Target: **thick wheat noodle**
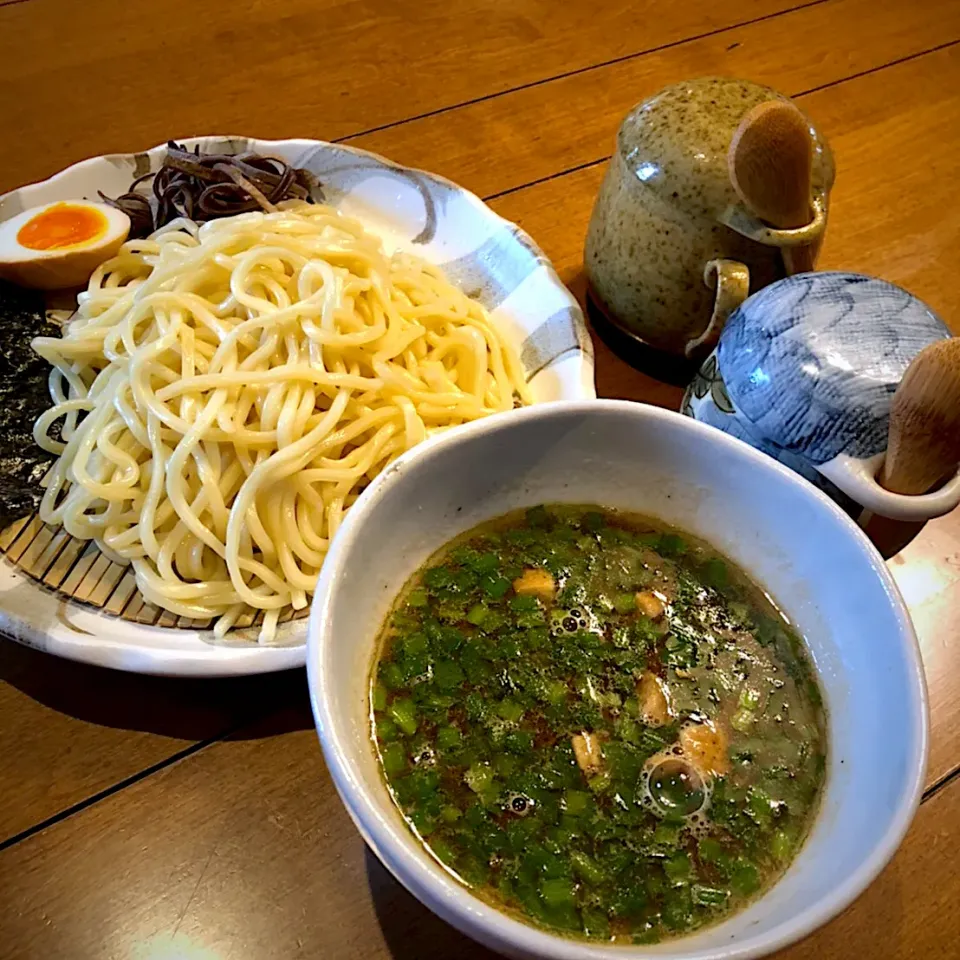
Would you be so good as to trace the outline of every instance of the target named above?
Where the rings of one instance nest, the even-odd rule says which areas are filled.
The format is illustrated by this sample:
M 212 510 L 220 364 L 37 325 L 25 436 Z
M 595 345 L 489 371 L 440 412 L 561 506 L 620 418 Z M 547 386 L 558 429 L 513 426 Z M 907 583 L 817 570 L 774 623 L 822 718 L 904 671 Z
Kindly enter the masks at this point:
M 270 213 L 248 213 L 203 224 L 177 219 L 147 239 L 131 241 L 94 273 L 62 338 L 35 339 L 34 348 L 54 366 L 49 385 L 54 405 L 34 426 L 38 444 L 59 455 L 48 478 L 40 517 L 80 539 L 94 540 L 110 559 L 132 564 L 139 589 L 148 602 L 190 619 L 218 618 L 214 631 L 220 636 L 250 610 L 264 610 L 260 641 L 271 641 L 283 609 L 305 607 L 341 516 L 384 465 L 431 433 L 529 401 L 518 358 L 482 308 L 450 284 L 436 268 L 408 254 L 387 255 L 376 238 L 331 208 L 291 202 Z M 50 435 L 56 421 L 62 421 L 62 442 Z

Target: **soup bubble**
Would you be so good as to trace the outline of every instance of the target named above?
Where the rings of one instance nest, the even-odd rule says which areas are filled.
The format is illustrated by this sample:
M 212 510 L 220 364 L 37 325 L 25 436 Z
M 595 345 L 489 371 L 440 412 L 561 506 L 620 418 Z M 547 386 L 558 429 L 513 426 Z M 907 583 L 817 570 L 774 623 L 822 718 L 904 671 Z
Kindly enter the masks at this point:
M 690 764 L 678 758 L 665 760 L 652 769 L 649 780 L 649 791 L 654 802 L 663 810 L 669 814 L 687 816 L 695 813 L 704 805 L 705 795 L 702 778 Z
M 683 820 L 685 826 L 698 835 L 707 827 L 707 812 L 712 794 L 712 780 L 703 777 L 687 757 L 673 748 L 669 748 L 649 759 L 642 773 L 638 793 L 638 802 L 659 817 Z

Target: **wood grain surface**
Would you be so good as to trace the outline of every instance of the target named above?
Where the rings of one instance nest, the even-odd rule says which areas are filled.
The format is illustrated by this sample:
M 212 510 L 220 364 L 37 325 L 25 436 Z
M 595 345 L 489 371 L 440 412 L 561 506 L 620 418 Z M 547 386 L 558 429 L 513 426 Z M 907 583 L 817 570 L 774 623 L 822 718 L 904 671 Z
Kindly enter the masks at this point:
M 789 0 L 743 0 L 726 4 L 699 2 L 672 5 L 667 12 L 660 0 L 614 0 L 601 4 L 539 0 L 458 0 L 452 12 L 447 0 L 227 0 L 130 3 L 126 0 L 34 0 L 0 9 L 0 93 L 7 129 L 31 133 L 27 151 L 18 136 L 0 138 L 1 191 L 19 182 L 45 177 L 82 156 L 142 149 L 171 138 L 204 133 L 241 133 L 255 137 L 341 137 L 613 60 L 807 4 Z M 70 123 L 69 135 L 59 123 L 38 122 L 39 117 L 59 117 Z
M 10 848 L 0 859 L 0 926 L 11 949 L 4 960 L 80 960 L 127 957 L 137 960 L 213 960 L 219 958 L 358 960 L 481 960 L 494 956 L 444 925 L 404 891 L 367 850 L 339 802 L 324 767 L 306 711 L 285 711 L 241 740 L 228 739 Z M 865 957 L 876 959 L 943 957 L 960 930 L 953 851 L 960 814 L 960 779 L 956 779 L 924 803 L 902 850 L 877 882 L 846 914 L 804 943 L 781 955 L 783 960 Z
M 96 795 L 223 734 L 291 702 L 304 702 L 305 678 L 301 670 L 267 677 L 201 681 L 139 676 L 61 660 L 6 640 L 0 640 L 0 795 L 0 843 Z
M 795 97 L 927 51 L 960 34 L 960 5 L 953 0 L 935 0 L 910 6 L 900 0 L 843 0 L 796 9 L 789 13 L 585 71 L 379 131 L 347 138 L 346 142 L 385 155 L 411 166 L 426 167 L 453 179 L 486 198 L 604 159 L 611 154 L 619 121 L 634 104 L 670 82 L 703 75 L 747 76 Z M 859 42 L 838 48 L 837 37 L 855 33 Z
M 745 75 L 792 94 L 832 142 L 839 169 L 821 267 L 863 270 L 900 283 L 930 303 L 960 334 L 960 274 L 952 266 L 960 240 L 960 3 L 952 0 L 907 4 L 897 0 L 748 0 L 739 4 L 522 0 L 402 0 L 231 0 L 126 2 L 122 0 L 0 0 L 0 191 L 47 175 L 87 155 L 144 148 L 172 136 L 219 132 L 340 139 L 443 174 L 476 192 L 535 236 L 578 297 L 583 295 L 581 256 L 586 224 L 619 120 L 635 102 L 669 82 L 704 74 Z M 352 828 L 326 776 L 307 706 L 303 673 L 211 683 L 138 677 L 66 663 L 0 639 L 0 958 L 175 960 L 390 957 L 409 960 L 489 956 L 428 914 L 387 876 Z M 837 921 L 783 957 L 948 957 L 956 944 L 960 883 L 949 854 L 960 833 L 960 512 L 929 525 L 890 565 L 918 627 L 930 693 L 932 738 L 927 800 L 900 854 L 864 897 Z M 598 393 L 676 407 L 681 392 L 631 369 L 596 338 Z

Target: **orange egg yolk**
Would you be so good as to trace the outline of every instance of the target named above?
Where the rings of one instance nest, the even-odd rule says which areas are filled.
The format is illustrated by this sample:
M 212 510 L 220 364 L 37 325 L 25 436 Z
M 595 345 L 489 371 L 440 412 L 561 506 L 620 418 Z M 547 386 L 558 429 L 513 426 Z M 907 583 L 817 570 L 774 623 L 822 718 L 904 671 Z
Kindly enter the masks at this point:
M 23 247 L 37 251 L 62 249 L 98 239 L 107 230 L 108 222 L 104 214 L 94 208 L 66 203 L 56 203 L 29 220 L 17 233 L 17 242 Z

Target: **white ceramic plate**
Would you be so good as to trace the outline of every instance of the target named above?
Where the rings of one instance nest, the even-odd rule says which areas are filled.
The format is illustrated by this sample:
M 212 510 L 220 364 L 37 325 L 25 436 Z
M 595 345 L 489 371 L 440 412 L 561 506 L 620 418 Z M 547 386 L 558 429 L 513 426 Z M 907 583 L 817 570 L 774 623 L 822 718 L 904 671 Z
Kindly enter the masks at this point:
M 325 201 L 362 220 L 391 249 L 406 249 L 442 267 L 452 281 L 487 307 L 498 325 L 516 344 L 536 402 L 594 397 L 592 348 L 582 313 L 543 253 L 522 230 L 493 213 L 477 196 L 438 176 L 398 165 L 378 156 L 349 147 L 311 140 L 264 141 L 237 137 L 212 136 L 179 141 L 207 152 L 238 153 L 248 150 L 278 156 L 317 175 Z M 157 626 L 159 614 L 146 609 L 135 623 L 116 615 L 123 609 L 130 616 L 130 579 L 94 551 L 79 553 L 79 547 L 34 521 L 11 542 L 11 533 L 0 539 L 0 630 L 18 641 L 61 656 L 124 670 L 159 674 L 217 676 L 267 672 L 304 665 L 306 619 L 280 625 L 276 645 L 258 646 L 255 628 L 235 631 L 224 643 L 214 644 L 211 630 L 201 630 L 168 617 Z M 26 186 L 0 197 L 0 222 L 29 207 L 58 200 L 97 199 L 98 190 L 115 197 L 127 191 L 133 178 L 160 167 L 166 146 L 161 145 L 142 153 L 97 157 L 77 164 L 40 183 Z M 61 589 L 83 576 L 93 603 L 74 602 Z

